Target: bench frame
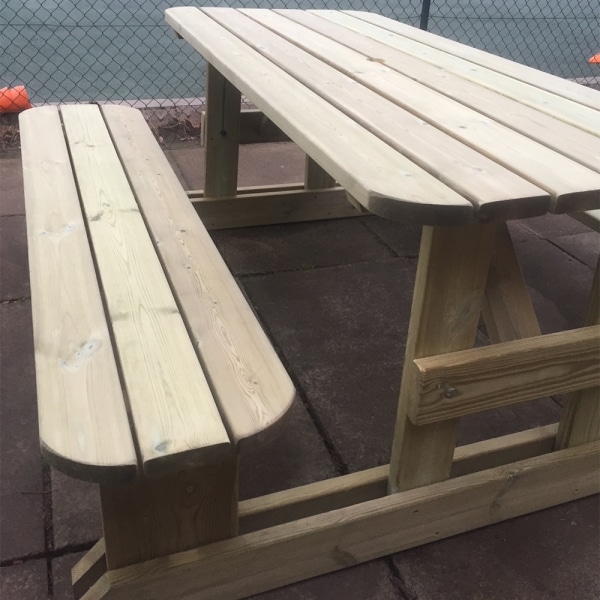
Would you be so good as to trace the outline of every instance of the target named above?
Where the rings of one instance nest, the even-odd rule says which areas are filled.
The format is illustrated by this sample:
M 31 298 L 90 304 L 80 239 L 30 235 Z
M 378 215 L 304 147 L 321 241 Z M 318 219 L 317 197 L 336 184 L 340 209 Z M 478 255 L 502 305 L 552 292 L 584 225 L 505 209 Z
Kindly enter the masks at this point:
M 390 465 L 241 502 L 237 501 L 237 459 L 141 481 L 102 484 L 101 493 L 105 536 L 72 571 L 75 596 L 82 599 L 230 599 L 243 597 L 599 492 L 597 469 L 600 423 L 598 404 L 600 377 L 589 361 L 598 360 L 588 340 L 599 333 L 597 270 L 585 328 L 564 333 L 558 341 L 542 337 L 505 223 L 424 228 Z M 237 177 L 237 125 L 239 117 L 239 92 L 213 68 L 209 68 L 206 189 L 194 204 L 200 215 L 213 211 L 211 226 L 247 225 L 359 214 L 330 176 L 308 158 L 306 180 L 302 189 L 255 190 L 241 194 L 233 187 Z M 542 376 L 548 345 L 569 354 L 569 375 L 553 382 L 553 391 L 574 391 L 566 404 L 560 423 L 456 448 L 458 417 L 451 400 L 461 398 L 461 387 L 445 380 L 436 399 L 444 420 L 417 424 L 429 402 L 427 358 L 439 359 L 438 369 L 475 369 L 482 354 L 463 355 L 473 344 L 480 315 L 501 358 L 494 374 L 510 377 L 516 365 L 527 362 L 518 379 L 494 396 L 493 407 L 512 403 Z M 207 500 L 193 516 L 187 509 L 186 498 L 200 491 Z M 255 199 L 241 219 L 229 220 L 232 207 Z M 143 539 L 148 521 L 155 522 L 156 539 Z M 307 197 L 316 201 L 305 209 Z M 332 204 L 323 209 L 326 197 Z

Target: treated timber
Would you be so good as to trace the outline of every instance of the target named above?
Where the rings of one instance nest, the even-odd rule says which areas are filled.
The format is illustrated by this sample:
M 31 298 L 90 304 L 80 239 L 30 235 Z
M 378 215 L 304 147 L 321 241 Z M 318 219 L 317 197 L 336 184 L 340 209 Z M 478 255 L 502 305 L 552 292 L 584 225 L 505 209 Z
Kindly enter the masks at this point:
M 386 496 L 389 466 L 385 465 L 356 473 L 310 484 L 239 502 L 239 534 L 245 534 L 308 517 Z M 558 424 L 553 424 L 459 447 L 455 451 L 451 475 L 456 477 L 538 456 L 552 450 Z M 73 569 L 73 582 L 76 598 L 80 598 L 106 571 L 105 548 L 103 538 L 84 557 Z
M 138 480 L 134 483 L 101 485 L 100 491 L 107 569 L 114 569 L 187 550 L 234 536 L 238 530 L 237 456 L 233 454 L 225 460 L 159 477 Z
M 443 480 L 449 476 L 457 433 L 458 419 L 417 427 L 410 421 L 409 414 L 417 388 L 412 365 L 413 359 L 461 350 L 473 347 L 482 306 L 486 280 L 496 229 L 495 225 L 473 225 L 459 228 L 424 227 L 422 237 L 414 291 L 391 459 L 389 489 L 393 493 Z
M 600 439 L 600 386 L 596 385 L 576 392 L 568 397 L 563 409 L 556 441 L 556 448 L 560 449 L 574 446 Z M 599 258 L 592 286 L 586 317 L 587 325 L 600 324 L 600 260 Z M 600 370 L 598 363 L 595 369 Z
M 51 465 L 73 477 L 104 482 L 135 479 L 138 466 L 115 358 L 73 173 L 57 107 L 46 106 L 20 114 L 24 184 L 27 219 L 30 279 L 31 283 L 40 441 L 43 455 Z
M 174 173 L 139 112 L 108 106 L 102 109 L 116 147 L 122 159 L 148 229 L 145 236 L 156 241 L 156 250 L 168 276 L 186 325 L 188 337 L 192 340 L 231 440 L 242 451 L 265 441 L 281 423 L 295 396 L 294 386 L 272 345 L 206 230 L 196 214 Z M 172 355 L 179 361 L 181 352 L 175 350 Z M 184 413 L 184 418 L 194 413 Z
M 503 223 L 498 228 L 496 239 L 486 283 L 485 297 L 482 311 L 482 315 L 489 339 L 492 344 L 541 335 L 541 331 L 529 292 L 524 280 L 507 225 Z
M 61 108 L 63 124 L 92 245 L 107 311 L 109 315 L 140 454 L 145 474 L 152 475 L 180 469 L 182 463 L 189 466 L 209 463 L 230 452 L 231 444 L 160 261 L 156 253 L 137 202 L 99 108 L 94 105 L 70 105 Z M 131 108 L 131 113 L 142 116 Z
M 205 158 L 205 188 L 211 196 L 225 196 L 235 194 L 237 186 L 240 119 L 241 93 L 209 63 L 207 71 L 207 108 L 205 122 L 204 142 L 206 147 Z
M 422 425 L 538 398 L 557 393 L 565 393 L 600 385 L 600 329 L 599 325 L 446 354 L 417 359 L 413 362 L 417 381 L 417 392 L 409 414 L 414 424 Z
M 452 190 L 396 151 L 383 141 L 368 131 L 289 75 L 218 24 L 204 12 L 192 7 L 166 9 L 166 21 L 228 79 L 233 85 L 247 96 L 277 125 L 343 187 L 367 209 L 381 216 L 402 219 L 409 214 L 428 223 L 465 223 L 471 220 L 473 206 L 467 199 Z
M 241 536 L 182 553 L 109 572 L 85 595 L 83 599 L 129 600 L 136 597 L 153 600 L 204 598 L 208 600 L 237 599 L 324 573 L 341 569 L 378 557 L 596 493 L 599 489 L 599 481 L 595 472 L 599 443 L 591 443 L 392 495 Z
M 345 191 L 340 187 L 324 189 L 278 189 L 267 191 L 244 191 L 235 196 L 219 198 L 201 197 L 192 197 L 192 204 L 207 229 L 219 229 L 304 221 L 361 216 L 365 212 L 358 210 L 348 202 Z

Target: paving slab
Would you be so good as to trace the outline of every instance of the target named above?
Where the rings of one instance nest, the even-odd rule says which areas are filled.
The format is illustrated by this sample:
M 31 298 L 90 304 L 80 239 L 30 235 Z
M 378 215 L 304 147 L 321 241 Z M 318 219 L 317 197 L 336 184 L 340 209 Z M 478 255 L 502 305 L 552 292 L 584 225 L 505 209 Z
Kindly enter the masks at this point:
M 370 214 L 362 219 L 364 224 L 399 256 L 410 257 L 415 257 L 419 254 L 422 227 L 411 223 L 401 223 L 378 217 Z
M 33 560 L 12 566 L 0 568 L 0 597 L 3 600 L 42 600 L 49 599 L 46 560 Z
M 600 595 L 600 563 L 598 522 L 599 518 L 598 496 L 594 496 L 490 526 L 397 554 L 393 559 L 405 584 L 414 592 L 414 598 L 420 600 L 596 600 Z
M 43 552 L 45 548 L 43 503 L 44 495 L 42 480 L 42 461 L 39 448 L 31 318 L 30 301 L 0 303 L 0 473 L 0 560 L 4 561 Z
M 403 597 L 399 595 L 397 583 L 394 579 L 390 570 L 384 560 L 376 560 L 333 573 L 313 578 L 305 581 L 250 597 L 254 600 L 399 600 Z
M 99 488 L 96 484 L 71 478 L 52 468 L 51 474 L 52 490 L 52 509 L 54 544 L 54 549 L 59 551 L 65 548 L 97 541 L 102 535 L 102 529 L 100 505 Z
M 24 203 L 22 169 L 20 151 L 0 152 L 0 216 L 11 215 L 23 215 L 25 212 Z
M 415 262 L 398 258 L 359 264 L 244 278 L 243 285 L 313 406 L 351 471 L 363 469 L 388 462 L 395 410 L 414 278 Z
M 541 238 L 550 240 L 562 236 L 588 232 L 589 228 L 577 220 L 565 214 L 548 214 L 542 216 L 519 220 L 518 224 Z
M 232 272 L 236 275 L 244 275 L 279 271 L 311 269 L 319 267 L 362 262 L 394 257 L 394 253 L 371 232 L 365 225 L 362 218 L 347 218 L 312 222 L 216 231 L 211 232 L 211 236 Z
M 75 553 L 69 553 L 52 560 L 52 577 L 53 589 L 52 600 L 73 600 L 73 596 L 71 572 L 72 568 L 85 556 L 86 552 L 79 552 Z
M 545 305 L 549 300 L 566 323 L 568 329 L 583 326 L 593 277 L 593 271 L 581 262 L 565 253 L 547 240 L 541 240 L 520 243 L 515 246 L 516 252 L 527 284 L 538 292 L 538 297 L 532 297 L 540 325 L 543 333 L 550 333 L 558 330 L 554 321 L 546 318 L 545 307 L 536 305 L 536 299 L 540 297 L 545 298 Z
M 259 448 L 240 457 L 240 499 L 251 498 L 333 477 L 339 474 L 323 440 L 320 436 L 301 399 L 296 399 L 286 418 L 286 422 L 273 440 Z
M 264 143 L 260 144 L 240 146 L 238 169 L 238 186 L 244 186 L 282 184 L 303 182 L 304 178 L 305 154 L 294 143 Z M 198 146 L 175 148 L 164 152 L 179 176 L 185 189 L 196 190 L 204 188 L 204 147 Z
M 0 216 L 0 300 L 12 300 L 25 298 L 30 296 L 28 259 L 25 216 L 15 215 L 14 216 Z
M 595 270 L 600 254 L 600 233 L 590 230 L 589 232 L 561 236 L 554 239 L 553 243 L 572 256 L 589 267 Z

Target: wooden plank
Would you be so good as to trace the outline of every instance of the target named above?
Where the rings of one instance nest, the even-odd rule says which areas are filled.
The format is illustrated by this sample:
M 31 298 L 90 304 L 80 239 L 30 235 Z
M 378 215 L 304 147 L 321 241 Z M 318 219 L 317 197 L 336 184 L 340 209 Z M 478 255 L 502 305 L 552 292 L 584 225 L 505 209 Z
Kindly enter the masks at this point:
M 212 461 L 230 451 L 230 443 L 211 393 L 132 192 L 98 107 L 93 105 L 74 105 L 61 108 L 64 127 L 75 171 L 105 300 L 120 361 L 120 365 L 145 473 L 155 474 Z
M 103 307 L 71 165 L 57 108 L 47 106 L 27 111 L 20 115 L 20 122 L 34 336 L 38 414 L 42 453 L 50 464 L 71 476 L 94 481 L 121 481 L 136 478 L 137 461 L 112 345 Z
M 236 535 L 238 527 L 237 510 L 237 457 L 233 455 L 225 460 L 156 478 L 143 479 L 133 483 L 104 485 L 100 487 L 103 529 L 107 566 L 110 570 L 191 549 Z
M 246 193 L 231 197 L 219 198 L 201 198 L 192 200 L 192 204 L 205 226 L 209 230 L 305 221 L 362 216 L 365 210 L 359 211 L 347 201 L 344 188 L 337 188 L 264 192 Z
M 210 14 L 218 22 L 306 86 L 335 106 L 431 174 L 474 203 L 481 219 L 510 218 L 532 214 L 543 214 L 548 211 L 549 199 L 547 193 L 483 155 L 410 113 L 368 87 L 356 84 L 356 80 L 325 63 L 325 59 L 337 65 L 339 53 L 352 55 L 347 59 L 353 61 L 359 54 L 333 42 L 319 53 L 319 59 L 312 55 L 314 44 L 322 40 L 321 36 L 271 11 L 254 9 L 235 11 L 228 9 L 211 9 Z
M 142 116 L 138 111 L 107 106 L 102 109 L 115 144 L 126 167 L 127 173 L 167 274 L 214 395 L 233 442 L 242 450 L 254 444 L 261 444 L 287 412 L 295 396 L 294 386 L 265 333 L 203 225 L 199 219 L 163 153 L 154 139 Z
M 589 444 L 393 495 L 220 542 L 194 550 L 114 571 L 104 577 L 110 589 L 105 600 L 122 600 L 140 597 L 150 600 L 205 598 L 209 600 L 241 598 L 306 578 L 333 571 L 476 528 L 596 493 L 600 487 L 596 469 L 598 444 Z
M 503 224 L 498 227 L 495 245 L 486 283 L 485 299 L 482 311 L 482 315 L 491 344 L 542 335 L 529 293 L 522 274 L 507 225 Z
M 596 386 L 576 392 L 568 398 L 563 409 L 556 440 L 556 449 L 571 447 L 600 439 L 600 386 Z M 589 325 L 600 325 L 600 259 L 597 264 L 595 275 L 592 286 L 585 322 Z
M 417 390 L 409 414 L 414 424 L 421 425 L 445 420 L 511 404 L 544 397 L 556 393 L 565 393 L 600 385 L 600 325 L 556 333 L 446 354 L 416 359 L 413 363 L 417 380 Z
M 600 202 L 600 173 L 587 168 L 538 142 L 444 95 L 382 64 L 376 50 L 365 55 L 355 51 L 355 47 L 365 42 L 364 27 L 358 27 L 352 39 L 356 43 L 350 48 L 339 43 L 341 25 L 347 21 L 360 24 L 364 22 L 340 13 L 327 13 L 327 20 L 302 11 L 287 11 L 285 15 L 323 35 L 313 36 L 306 30 L 295 42 L 316 56 L 424 121 L 550 193 L 553 198 L 552 212 L 567 212 L 597 208 Z M 367 116 L 372 110 L 367 104 L 361 110 Z M 596 139 L 591 153 L 597 153 L 598 143 Z M 571 173 L 577 173 L 577 181 L 572 178 Z M 382 39 L 389 40 L 389 34 Z
M 73 594 L 74 600 L 79 600 L 102 576 L 107 570 L 104 539 L 102 538 L 76 563 L 71 572 L 72 576 Z
M 387 482 L 389 474 L 389 464 L 359 472 L 326 480 L 248 500 L 242 501 L 239 508 L 240 532 L 247 533 L 258 530 L 382 497 L 387 494 Z M 556 424 L 511 434 L 455 448 L 451 476 L 456 477 L 518 461 L 552 451 L 558 424 Z
M 417 389 L 412 364 L 414 359 L 473 347 L 483 299 L 486 277 L 496 229 L 495 225 L 473 225 L 460 228 L 424 228 L 421 243 L 406 349 L 403 373 L 390 467 L 389 490 L 397 492 L 442 480 L 449 476 L 457 433 L 458 419 L 419 427 L 411 422 L 408 415 Z
M 254 194 L 270 192 L 285 192 L 304 189 L 304 183 L 290 183 L 288 184 L 271 184 L 252 186 L 239 186 L 236 192 L 237 196 L 248 193 L 256 193 Z M 204 198 L 206 195 L 204 190 L 186 190 L 187 197 L 193 200 L 193 199 Z
M 205 122 L 205 188 L 210 196 L 226 196 L 235 194 L 237 186 L 241 96 L 240 92 L 225 79 L 210 63 L 207 68 L 207 108 Z
M 389 464 L 355 473 L 243 501 L 239 503 L 240 534 L 245 534 L 361 503 L 386 496 Z M 456 448 L 452 470 L 453 477 L 460 476 L 537 456 L 552 451 L 557 428 L 557 423 Z M 73 569 L 74 588 L 79 591 L 89 589 L 106 571 L 106 562 L 104 556 L 104 540 L 102 539 Z M 91 566 L 99 563 L 100 557 L 105 568 L 100 572 Z M 84 580 L 88 585 L 84 589 Z
M 395 31 L 403 36 L 423 43 L 453 55 L 464 59 L 515 79 L 600 111 L 600 95 L 594 90 L 571 82 L 565 79 L 513 61 L 485 51 L 477 49 L 462 43 L 412 27 L 390 19 L 386 19 L 374 13 L 369 13 L 361 11 L 343 11 L 353 16 Z
M 311 52 L 325 43 L 335 42 L 361 54 L 363 59 L 356 58 L 364 73 L 364 60 L 369 61 L 368 70 L 373 73 L 380 73 L 383 78 L 388 77 L 391 69 L 451 98 L 556 151 L 597 172 L 600 164 L 600 138 L 538 110 L 523 104 L 500 93 L 463 78 L 448 71 L 439 65 L 427 62 L 375 39 L 362 35 L 357 31 L 304 12 L 281 10 L 278 17 L 286 17 L 307 28 L 290 37 L 289 25 L 278 24 L 276 32 Z M 263 11 L 246 11 L 255 18 L 266 23 Z M 324 59 L 334 65 L 334 57 L 325 49 Z M 315 36 L 316 31 L 333 39 L 327 41 Z M 271 21 L 273 12 L 266 17 Z
M 221 27 L 199 9 L 183 8 L 166 9 L 166 21 L 230 81 L 256 104 L 266 115 L 298 144 L 368 210 L 385 217 L 403 219 L 408 213 L 425 222 L 463 223 L 471 220 L 472 204 L 435 179 L 318 96 L 300 84 L 268 60 Z
M 336 186 L 336 181 L 310 157 L 306 155 L 305 180 L 304 188 L 309 189 L 315 189 L 328 188 Z

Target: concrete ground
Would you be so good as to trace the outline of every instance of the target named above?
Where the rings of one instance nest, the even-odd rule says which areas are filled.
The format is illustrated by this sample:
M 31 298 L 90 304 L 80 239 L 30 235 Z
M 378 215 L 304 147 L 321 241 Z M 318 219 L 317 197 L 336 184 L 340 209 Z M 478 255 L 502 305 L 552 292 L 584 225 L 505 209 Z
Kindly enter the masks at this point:
M 387 463 L 389 455 L 420 235 L 419 229 L 370 217 L 214 232 L 214 239 L 259 316 L 301 394 L 286 429 L 268 448 L 242 459 L 241 496 L 245 498 Z M 71 479 L 43 464 L 38 446 L 30 298 L 20 157 L 17 151 L 0 155 L 0 315 L 1 319 L 0 458 L 0 547 L 2 600 L 70 599 L 70 568 L 101 535 L 97 486 Z M 393 600 L 591 600 L 600 598 L 599 497 L 591 497 L 427 545 L 257 596 L 262 600 Z M 567 216 L 553 216 L 512 223 L 511 230 L 544 333 L 575 327 L 582 323 L 594 267 L 600 251 L 600 236 Z M 462 419 L 460 444 L 554 422 L 560 417 L 562 398 L 542 399 Z M 302 180 L 303 156 L 293 144 L 265 144 L 241 148 L 241 185 Z M 187 189 L 203 188 L 200 148 L 190 145 L 166 150 Z

